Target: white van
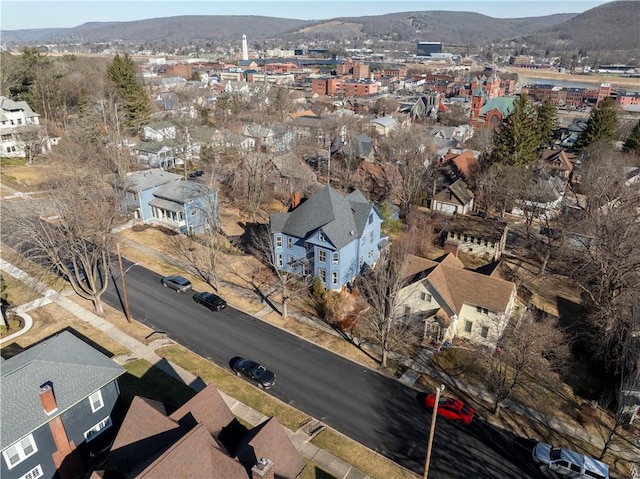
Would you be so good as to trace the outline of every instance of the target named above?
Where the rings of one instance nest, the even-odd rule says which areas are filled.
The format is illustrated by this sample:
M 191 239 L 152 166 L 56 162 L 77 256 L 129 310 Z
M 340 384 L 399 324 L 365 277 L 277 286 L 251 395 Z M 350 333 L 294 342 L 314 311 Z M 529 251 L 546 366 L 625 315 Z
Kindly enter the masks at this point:
M 541 466 L 541 468 L 546 468 L 558 474 L 569 478 L 588 479 L 609 479 L 609 466 L 602 462 L 580 453 L 563 448 L 555 447 L 545 443 L 538 443 L 533 450 L 533 460 Z

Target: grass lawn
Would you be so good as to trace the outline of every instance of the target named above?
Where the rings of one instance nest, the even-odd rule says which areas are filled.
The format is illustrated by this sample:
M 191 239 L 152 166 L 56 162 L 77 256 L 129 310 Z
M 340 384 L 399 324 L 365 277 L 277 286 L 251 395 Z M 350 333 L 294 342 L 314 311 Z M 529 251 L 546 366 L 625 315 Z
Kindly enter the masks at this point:
M 189 400 L 196 394 L 194 390 L 180 381 L 167 375 L 153 366 L 152 364 L 144 360 L 139 359 L 128 363 L 124 366 L 127 371 L 118 381 L 123 399 L 129 404 L 135 395 L 140 396 L 162 402 L 169 405 L 180 406 Z

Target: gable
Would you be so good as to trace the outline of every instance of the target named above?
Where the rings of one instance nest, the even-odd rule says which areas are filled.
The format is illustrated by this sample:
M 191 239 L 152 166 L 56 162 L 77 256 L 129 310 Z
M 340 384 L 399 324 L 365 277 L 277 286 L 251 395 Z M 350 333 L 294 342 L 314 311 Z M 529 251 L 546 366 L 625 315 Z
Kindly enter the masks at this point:
M 307 238 L 313 233 L 321 228 L 329 240 L 338 250 L 361 236 L 367 223 L 369 215 L 374 209 L 366 200 L 360 191 L 355 191 L 345 197 L 327 185 L 313 196 L 289 213 L 271 215 L 271 231 L 282 233 L 299 238 Z
M 50 421 L 53 416 L 48 416 L 44 411 L 39 395 L 39 388 L 46 383 L 51 383 L 58 408 L 56 416 L 71 408 L 125 373 L 125 369 L 68 331 L 64 331 L 42 342 L 3 362 L 1 368 L 0 407 L 0 440 L 2 444 L 9 445 Z

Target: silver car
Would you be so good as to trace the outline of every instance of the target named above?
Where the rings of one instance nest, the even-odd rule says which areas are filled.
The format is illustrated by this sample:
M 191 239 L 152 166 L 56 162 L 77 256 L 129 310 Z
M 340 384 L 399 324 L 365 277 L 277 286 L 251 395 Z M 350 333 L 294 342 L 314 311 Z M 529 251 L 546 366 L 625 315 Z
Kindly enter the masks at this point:
M 167 276 L 162 278 L 162 282 L 163 286 L 173 289 L 179 293 L 185 292 L 191 290 L 192 286 L 189 280 L 181 276 L 177 275 L 173 275 L 171 276 Z

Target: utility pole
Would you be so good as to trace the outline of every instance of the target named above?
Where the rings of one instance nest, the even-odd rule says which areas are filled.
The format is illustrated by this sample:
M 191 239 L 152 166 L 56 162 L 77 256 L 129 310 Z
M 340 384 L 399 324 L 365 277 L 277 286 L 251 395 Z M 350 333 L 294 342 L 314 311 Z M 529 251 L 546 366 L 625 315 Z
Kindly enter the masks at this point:
M 125 274 L 123 270 L 122 257 L 121 258 L 120 246 L 119 241 L 116 245 L 117 252 L 120 272 L 120 276 L 122 281 L 123 294 L 123 298 L 125 310 L 125 315 L 128 322 L 131 323 L 130 311 L 129 308 L 127 291 L 126 287 Z
M 441 393 L 444 391 L 446 385 L 442 384 L 436 389 L 436 395 L 434 404 L 433 408 L 431 424 L 426 457 L 425 463 L 425 467 L 423 479 L 427 479 L 428 477 L 430 462 L 431 453 L 436 423 L 437 411 Z

